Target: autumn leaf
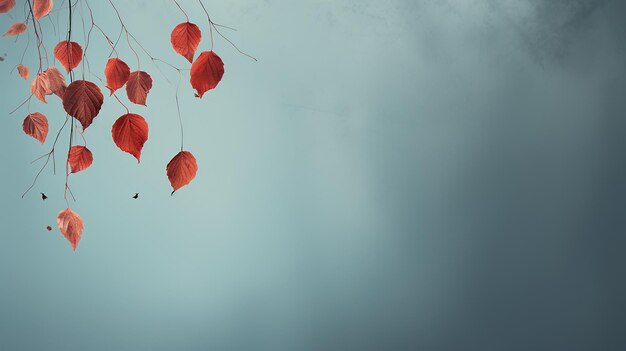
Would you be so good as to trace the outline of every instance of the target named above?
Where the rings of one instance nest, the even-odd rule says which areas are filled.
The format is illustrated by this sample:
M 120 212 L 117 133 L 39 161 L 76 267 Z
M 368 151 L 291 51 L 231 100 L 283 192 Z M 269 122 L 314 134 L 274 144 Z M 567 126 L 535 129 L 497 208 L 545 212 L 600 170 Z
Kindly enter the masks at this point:
M 47 80 L 48 86 L 48 90 L 47 88 L 46 95 L 55 94 L 61 98 L 62 98 L 65 91 L 67 87 L 66 82 L 64 77 L 56 67 L 52 66 L 47 68 L 44 72 Z
M 145 107 L 146 103 L 147 95 L 152 87 L 152 80 L 149 74 L 145 72 L 141 71 L 136 71 L 131 73 L 127 82 L 126 87 L 127 95 L 130 101 L 136 104 L 144 105 Z
M 57 217 L 57 224 L 59 229 L 64 236 L 70 243 L 74 251 L 75 251 L 78 244 L 81 239 L 83 228 L 83 222 L 81 217 L 76 213 L 69 208 L 66 208 L 59 213 Z
M 54 50 L 54 54 L 56 58 L 65 68 L 67 72 L 71 71 L 73 69 L 78 66 L 82 59 L 83 52 L 81 46 L 75 42 L 61 41 L 55 46 Z
M 44 103 L 48 103 L 45 98 L 46 94 L 49 88 L 48 80 L 45 73 L 39 73 L 33 80 L 31 83 L 30 90 L 33 95 Z
M 202 52 L 198 58 L 192 63 L 190 74 L 190 80 L 192 87 L 197 91 L 197 95 L 200 99 L 205 92 L 214 88 L 215 88 L 222 78 L 224 73 L 224 64 L 220 57 L 212 51 Z
M 29 78 L 30 72 L 27 66 L 23 65 L 24 64 L 20 64 L 17 66 L 17 70 L 21 77 L 25 80 L 26 80 Z
M 107 63 L 105 69 L 105 74 L 107 87 L 110 91 L 111 95 L 118 89 L 124 86 L 128 80 L 130 75 L 130 69 L 128 65 L 123 61 L 117 58 L 110 58 Z
M 53 1 L 51 0 L 34 0 L 33 2 L 33 6 L 32 10 L 35 17 L 38 20 L 45 16 L 49 14 L 53 7 Z
M 189 22 L 185 22 L 176 26 L 171 33 L 171 43 L 175 51 L 187 59 L 191 64 L 193 61 L 194 55 L 201 40 L 201 32 L 197 25 Z
M 115 143 L 121 150 L 131 154 L 140 162 L 141 151 L 148 138 L 148 124 L 142 116 L 130 113 L 124 115 L 117 119 L 112 128 L 112 136 Z
M 93 120 L 98 114 L 103 103 L 104 98 L 98 86 L 91 82 L 84 80 L 76 80 L 68 86 L 63 96 L 63 106 L 65 110 L 69 115 L 74 117 L 81 122 L 84 131 L 91 124 Z
M 23 131 L 28 135 L 34 138 L 43 144 L 45 141 L 48 133 L 49 127 L 47 118 L 42 114 L 38 112 L 35 112 L 28 115 L 24 120 L 22 126 Z
M 5 36 L 13 36 L 18 35 L 26 31 L 27 27 L 25 23 L 21 22 L 14 23 L 16 24 L 11 25 L 7 31 L 4 35 Z
M 195 178 L 198 168 L 196 160 L 192 153 L 185 151 L 181 151 L 167 164 L 166 171 L 169 180 L 173 189 L 172 194 L 182 187 L 190 183 Z
M 0 0 L 0 13 L 5 13 L 12 9 L 16 4 L 15 0 Z
M 68 162 L 70 166 L 71 173 L 76 173 L 86 169 L 93 163 L 93 156 L 91 151 L 87 147 L 83 146 L 71 146 L 68 156 Z

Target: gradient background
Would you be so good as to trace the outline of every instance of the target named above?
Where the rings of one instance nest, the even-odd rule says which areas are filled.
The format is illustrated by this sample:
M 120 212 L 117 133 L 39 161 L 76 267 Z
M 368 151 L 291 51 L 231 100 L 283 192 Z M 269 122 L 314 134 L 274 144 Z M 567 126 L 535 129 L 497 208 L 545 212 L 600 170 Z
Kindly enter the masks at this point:
M 1 109 L 1 203 L 3 226 L 0 237 L 0 350 L 626 350 L 625 274 L 626 186 L 626 4 L 622 1 L 566 0 L 240 0 L 205 2 L 215 22 L 236 27 L 238 32 L 223 31 L 243 49 L 260 58 L 255 64 L 217 37 L 215 49 L 225 61 L 226 76 L 217 88 L 198 101 L 184 77 L 180 93 L 187 149 L 195 153 L 201 170 L 194 182 L 171 197 L 164 167 L 180 146 L 173 87 L 141 51 L 141 67 L 156 80 L 146 108 L 132 105 L 131 110 L 145 116 L 151 128 L 140 166 L 111 142 L 110 127 L 125 110 L 110 97 L 86 135 L 96 161 L 90 169 L 69 179 L 77 201 L 71 205 L 85 220 L 84 236 L 75 254 L 57 229 L 45 231 L 65 205 L 62 196 L 64 175 L 47 169 L 29 196 L 20 198 L 39 168 L 28 162 L 48 151 L 64 116 L 59 99 L 50 96 L 48 106 L 34 100 L 31 109 L 48 115 L 52 131 L 44 148 L 20 131 L 25 109 L 7 114 L 27 97 L 28 85 L 13 70 L 26 44 L 26 39 L 0 38 Z M 189 64 L 169 48 L 169 33 L 184 17 L 171 1 L 117 1 L 127 26 L 152 55 L 186 68 Z M 93 72 L 100 77 L 109 51 L 103 37 L 94 30 L 88 55 Z M 91 0 L 97 23 L 116 38 L 120 25 L 107 2 Z M 53 27 L 67 28 L 66 11 L 43 22 L 48 53 L 63 34 Z M 207 22 L 196 1 L 180 2 L 204 32 L 200 51 L 209 49 Z M 10 15 L 0 15 L 0 29 L 23 19 L 22 0 Z M 74 40 L 84 43 L 79 5 L 75 19 Z M 119 54 L 135 70 L 138 65 L 124 41 Z M 36 55 L 32 44 L 24 63 L 36 70 Z M 175 83 L 177 72 L 161 65 L 164 75 Z M 42 203 L 39 190 L 51 198 Z M 59 149 L 68 146 L 65 133 Z

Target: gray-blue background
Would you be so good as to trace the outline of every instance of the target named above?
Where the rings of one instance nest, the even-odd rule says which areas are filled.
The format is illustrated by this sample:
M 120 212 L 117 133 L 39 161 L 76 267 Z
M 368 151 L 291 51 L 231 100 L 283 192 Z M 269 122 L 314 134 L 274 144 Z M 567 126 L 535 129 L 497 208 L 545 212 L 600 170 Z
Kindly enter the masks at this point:
M 7 113 L 27 97 L 28 85 L 11 69 L 18 63 L 27 39 L 0 38 L 1 94 L 0 206 L 3 224 L 0 237 L 0 350 L 624 350 L 626 321 L 624 306 L 626 195 L 626 6 L 622 1 L 566 0 L 301 0 L 206 1 L 215 21 L 238 28 L 237 32 L 224 30 L 237 44 L 260 59 L 254 64 L 217 37 L 215 49 L 225 61 L 226 73 L 220 86 L 197 101 L 185 78 L 180 91 L 187 149 L 195 153 L 201 169 L 193 183 L 172 197 L 164 166 L 180 147 L 173 87 L 142 52 L 142 67 L 156 80 L 146 108 L 132 105 L 131 110 L 146 116 L 151 128 L 140 166 L 111 143 L 110 126 L 125 110 L 111 97 L 85 135 L 96 160 L 91 168 L 69 180 L 77 200 L 72 206 L 85 220 L 84 236 L 75 254 L 57 229 L 45 231 L 65 205 L 62 196 L 64 176 L 47 169 L 31 193 L 20 199 L 39 167 L 28 162 L 46 152 L 64 117 L 58 98 L 50 97 L 48 106 L 34 100 L 30 110 L 46 113 L 52 132 L 44 148 L 20 131 L 25 108 L 11 116 Z M 169 31 L 185 18 L 171 1 L 117 1 L 127 26 L 153 55 L 182 67 L 189 65 L 169 48 Z M 94 30 L 88 55 L 93 72 L 100 77 L 108 54 L 106 41 Z M 92 0 L 96 22 L 116 38 L 120 25 L 107 2 Z M 42 22 L 48 54 L 68 24 L 65 11 Z M 209 49 L 207 23 L 196 1 L 179 1 L 205 33 L 200 50 Z M 21 0 L 14 11 L 0 17 L 1 29 L 23 18 Z M 79 5 L 75 19 L 74 39 L 84 43 Z M 123 40 L 119 55 L 135 70 L 136 62 Z M 36 71 L 37 61 L 32 41 L 24 63 Z M 177 73 L 161 64 L 164 74 L 175 83 Z M 42 203 L 39 190 L 51 198 Z M 67 148 L 65 133 L 59 150 Z

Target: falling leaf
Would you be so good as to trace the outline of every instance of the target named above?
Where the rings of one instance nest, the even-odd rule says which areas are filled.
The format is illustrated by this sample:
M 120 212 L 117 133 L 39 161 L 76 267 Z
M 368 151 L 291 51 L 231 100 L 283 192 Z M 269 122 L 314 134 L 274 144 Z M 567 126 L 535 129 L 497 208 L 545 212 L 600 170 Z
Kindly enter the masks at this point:
M 141 71 L 136 71 L 131 73 L 128 80 L 126 84 L 126 89 L 129 100 L 135 104 L 146 105 L 146 99 L 149 92 L 152 86 L 152 80 L 149 74 L 145 72 Z
M 32 10 L 35 17 L 38 20 L 45 16 L 49 14 L 53 7 L 53 1 L 51 0 L 34 0 L 33 2 L 33 6 Z
M 49 127 L 47 118 L 42 114 L 38 112 L 35 112 L 30 114 L 24 119 L 22 127 L 24 132 L 28 135 L 34 138 L 39 141 L 43 144 L 45 142 L 48 132 Z
M 61 98 L 62 98 L 65 91 L 67 87 L 66 82 L 64 77 L 56 67 L 52 66 L 47 69 L 43 72 L 46 76 L 48 84 L 48 88 L 45 95 L 55 94 Z
M 15 0 L 0 0 L 0 13 L 5 13 L 12 9 L 16 4 Z
M 71 146 L 68 157 L 68 162 L 70 166 L 71 173 L 76 173 L 86 169 L 92 164 L 93 160 L 93 156 L 91 151 L 87 147 L 83 146 Z
M 83 52 L 81 46 L 75 42 L 61 41 L 55 46 L 54 50 L 54 54 L 56 58 L 65 68 L 68 72 L 78 66 L 82 59 Z
M 48 80 L 45 73 L 39 73 L 33 80 L 31 83 L 30 90 L 33 95 L 44 103 L 48 103 L 45 98 L 46 94 L 49 88 Z
M 67 208 L 59 213 L 57 217 L 57 224 L 61 232 L 70 243 L 74 251 L 75 251 L 78 244 L 81 238 L 82 233 L 83 229 L 83 222 L 81 217 L 76 213 L 69 208 Z
M 224 64 L 220 57 L 212 51 L 202 52 L 198 58 L 192 63 L 190 74 L 190 80 L 192 87 L 197 91 L 197 95 L 200 99 L 205 92 L 214 88 L 215 88 L 222 78 L 224 73 Z
M 188 184 L 195 178 L 198 168 L 195 157 L 189 151 L 181 151 L 168 163 L 166 169 L 167 175 L 173 189 L 172 194 L 179 189 Z
M 63 106 L 65 110 L 69 115 L 74 117 L 81 122 L 84 130 L 91 124 L 93 120 L 98 114 L 103 103 L 104 98 L 98 86 L 91 82 L 84 80 L 76 80 L 68 86 L 63 97 Z
M 5 36 L 13 36 L 18 35 L 26 31 L 27 27 L 25 23 L 21 22 L 14 23 L 16 24 L 11 25 L 7 31 L 4 35 Z
M 111 91 L 111 95 L 118 89 L 124 86 L 128 80 L 130 75 L 130 69 L 128 65 L 123 61 L 117 58 L 110 58 L 107 63 L 105 69 L 105 75 L 107 84 L 107 88 Z
M 189 22 L 185 22 L 176 26 L 171 33 L 171 43 L 175 51 L 187 59 L 191 64 L 193 61 L 194 55 L 201 40 L 201 32 L 197 25 Z
M 142 116 L 130 113 L 122 116 L 113 124 L 112 131 L 112 136 L 115 143 L 121 150 L 131 154 L 140 162 L 141 151 L 148 138 L 148 124 Z
M 19 64 L 17 67 L 18 72 L 23 79 L 26 80 L 29 78 L 30 72 L 27 66 L 23 65 L 24 64 Z

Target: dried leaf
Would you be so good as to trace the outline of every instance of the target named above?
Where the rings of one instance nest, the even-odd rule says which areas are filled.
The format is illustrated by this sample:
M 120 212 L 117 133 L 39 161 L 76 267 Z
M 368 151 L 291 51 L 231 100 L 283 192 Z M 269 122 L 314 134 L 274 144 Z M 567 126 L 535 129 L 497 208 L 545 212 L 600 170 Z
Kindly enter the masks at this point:
M 115 143 L 121 150 L 131 154 L 140 162 L 141 151 L 148 138 L 148 124 L 142 116 L 130 113 L 122 116 L 113 124 L 112 131 L 112 136 Z
M 48 103 L 45 98 L 46 94 L 49 89 L 49 83 L 45 73 L 39 73 L 33 80 L 31 83 L 30 90 L 33 95 L 44 103 Z
M 4 36 L 13 36 L 18 35 L 26 31 L 27 27 L 25 23 L 21 22 L 17 22 L 10 26 L 6 33 L 5 32 Z
M 130 75 L 130 69 L 128 65 L 123 61 L 117 58 L 110 58 L 107 63 L 105 69 L 105 74 L 107 85 L 107 87 L 110 91 L 111 95 L 118 89 L 124 86 L 128 80 Z
M 49 127 L 47 118 L 42 114 L 38 112 L 35 112 L 30 114 L 24 119 L 22 127 L 24 132 L 28 135 L 34 138 L 43 144 L 45 141 L 48 133 Z
M 87 147 L 83 146 L 71 146 L 68 156 L 68 162 L 70 166 L 71 173 L 76 173 L 86 169 L 93 163 L 93 156 L 91 151 Z
M 205 92 L 214 88 L 215 88 L 222 78 L 224 73 L 224 64 L 220 57 L 212 51 L 202 52 L 198 58 L 192 63 L 190 74 L 190 80 L 192 87 L 197 90 L 197 95 L 200 99 Z
M 34 0 L 33 3 L 33 13 L 36 19 L 38 20 L 45 16 L 49 14 L 53 7 L 53 1 L 51 0 Z
M 78 244 L 81 239 L 83 228 L 83 222 L 81 217 L 76 213 L 69 208 L 67 208 L 59 213 L 57 217 L 57 224 L 61 232 L 70 243 L 74 251 L 75 251 Z
M 0 0 L 0 13 L 5 13 L 12 9 L 16 4 L 15 0 Z
M 149 74 L 145 72 L 141 71 L 136 71 L 131 73 L 127 82 L 126 87 L 127 95 L 130 101 L 136 104 L 146 105 L 146 101 L 147 95 L 152 87 L 152 80 Z
M 56 58 L 65 68 L 67 72 L 71 71 L 73 69 L 78 66 L 82 59 L 83 51 L 80 45 L 75 42 L 61 41 L 55 46 L 54 50 L 54 54 Z
M 171 33 L 171 43 L 175 51 L 187 59 L 191 64 L 193 61 L 194 55 L 201 40 L 201 32 L 197 25 L 189 22 L 185 22 L 176 26 Z
M 71 83 L 67 88 L 63 97 L 63 106 L 65 110 L 69 115 L 74 117 L 81 122 L 84 130 L 91 124 L 93 120 L 98 114 L 103 103 L 104 98 L 98 86 L 91 82 L 84 80 L 78 80 Z
M 30 72 L 27 66 L 23 65 L 24 64 L 20 64 L 17 66 L 17 70 L 21 77 L 25 80 L 26 80 L 29 78 Z
M 56 67 L 52 66 L 47 69 L 43 72 L 46 76 L 48 83 L 48 89 L 45 95 L 55 94 L 61 98 L 62 98 L 65 91 L 67 87 L 66 82 L 64 77 Z
M 168 163 L 166 169 L 167 175 L 173 189 L 172 194 L 182 187 L 190 183 L 195 178 L 198 168 L 195 157 L 189 151 L 181 151 Z

